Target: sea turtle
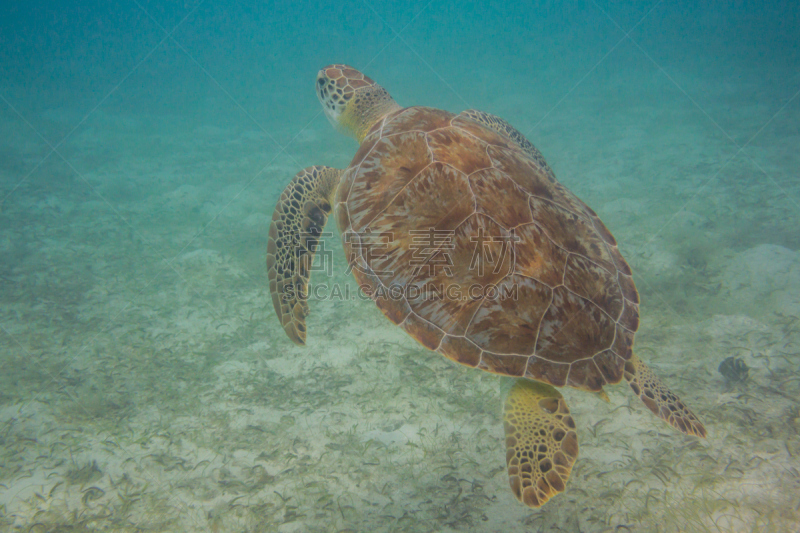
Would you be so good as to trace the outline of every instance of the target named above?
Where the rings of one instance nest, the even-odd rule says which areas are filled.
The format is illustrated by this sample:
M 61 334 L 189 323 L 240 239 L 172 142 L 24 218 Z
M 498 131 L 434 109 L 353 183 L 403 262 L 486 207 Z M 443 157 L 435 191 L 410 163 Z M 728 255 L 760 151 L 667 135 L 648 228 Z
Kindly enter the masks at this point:
M 346 170 L 314 165 L 297 173 L 277 202 L 269 232 L 267 267 L 273 306 L 286 333 L 298 346 L 306 343 L 307 289 L 313 257 L 329 214 L 333 211 L 351 270 L 363 291 L 371 296 L 384 315 L 427 348 L 463 365 L 517 378 L 505 401 L 504 414 L 509 482 L 516 497 L 528 506 L 538 507 L 563 490 L 579 451 L 576 427 L 564 398 L 554 387 L 568 386 L 605 395 L 603 386 L 625 380 L 652 412 L 685 434 L 705 437 L 705 427 L 674 393 L 670 391 L 632 351 L 634 334 L 638 326 L 638 295 L 629 269 L 612 235 L 593 210 L 558 182 L 539 151 L 504 119 L 473 109 L 456 114 L 428 107 L 400 107 L 384 88 L 351 66 L 335 64 L 321 69 L 316 78 L 316 92 L 328 119 L 337 129 L 355 138 L 361 145 Z

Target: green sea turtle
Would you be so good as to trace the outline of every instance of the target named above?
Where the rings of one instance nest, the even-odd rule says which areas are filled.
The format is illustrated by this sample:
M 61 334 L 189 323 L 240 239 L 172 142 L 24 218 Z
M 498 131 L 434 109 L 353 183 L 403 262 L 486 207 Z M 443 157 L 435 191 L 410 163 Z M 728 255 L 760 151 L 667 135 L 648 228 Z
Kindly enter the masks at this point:
M 528 506 L 538 507 L 563 490 L 579 451 L 576 428 L 565 400 L 554 387 L 568 386 L 605 395 L 602 386 L 626 379 L 635 393 L 652 412 L 687 435 L 706 436 L 702 423 L 631 351 L 638 324 L 638 296 L 628 265 L 619 252 L 616 241 L 594 211 L 559 183 L 540 152 L 518 131 L 501 118 L 473 109 L 457 114 L 426 107 L 401 108 L 384 88 L 351 66 L 330 65 L 317 73 L 316 91 L 327 117 L 337 129 L 354 137 L 361 145 L 346 170 L 314 165 L 299 172 L 282 193 L 271 221 L 267 253 L 268 278 L 275 311 L 288 337 L 301 346 L 306 340 L 307 290 L 313 256 L 329 214 L 334 213 L 349 264 L 360 286 L 387 317 L 427 348 L 467 366 L 518 378 L 505 400 L 504 414 L 509 482 L 516 497 Z

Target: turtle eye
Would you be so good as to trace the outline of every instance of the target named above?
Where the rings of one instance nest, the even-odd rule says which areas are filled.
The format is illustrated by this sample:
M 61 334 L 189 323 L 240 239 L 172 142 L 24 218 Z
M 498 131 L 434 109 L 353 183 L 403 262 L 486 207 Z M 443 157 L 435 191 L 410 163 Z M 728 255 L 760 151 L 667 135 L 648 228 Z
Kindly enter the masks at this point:
M 323 86 L 325 83 L 324 79 L 321 77 L 319 78 L 318 79 L 318 84 L 321 86 Z

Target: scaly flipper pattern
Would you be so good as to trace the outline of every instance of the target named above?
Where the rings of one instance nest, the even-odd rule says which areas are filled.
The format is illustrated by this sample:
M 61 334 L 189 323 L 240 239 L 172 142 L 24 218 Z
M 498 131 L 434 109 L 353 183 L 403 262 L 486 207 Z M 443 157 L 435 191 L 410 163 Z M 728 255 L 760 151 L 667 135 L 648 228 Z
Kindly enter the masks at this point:
M 481 124 L 507 137 L 513 141 L 537 163 L 544 172 L 554 179 L 555 177 L 554 173 L 545 160 L 541 153 L 524 135 L 506 121 L 500 117 L 481 111 L 472 109 L 461 112 L 461 115 Z
M 550 385 L 519 378 L 508 395 L 505 403 L 504 414 L 507 454 L 507 465 L 510 485 L 518 500 L 531 507 L 539 507 L 559 493 L 564 491 L 574 463 L 578 454 L 578 443 L 575 425 L 566 402 L 558 391 Z
M 292 341 L 299 345 L 304 345 L 306 340 L 306 329 L 305 318 L 308 314 L 307 293 L 311 266 L 322 230 L 332 209 L 333 198 L 342 170 L 321 166 L 314 166 L 301 170 L 285 188 L 276 206 L 270 227 L 267 254 L 267 266 L 270 290 L 275 311 L 286 333 Z
M 706 437 L 706 430 L 701 422 L 686 406 L 675 393 L 668 389 L 654 373 L 634 355 L 626 363 L 624 369 L 624 376 L 635 393 L 654 414 L 685 434 Z

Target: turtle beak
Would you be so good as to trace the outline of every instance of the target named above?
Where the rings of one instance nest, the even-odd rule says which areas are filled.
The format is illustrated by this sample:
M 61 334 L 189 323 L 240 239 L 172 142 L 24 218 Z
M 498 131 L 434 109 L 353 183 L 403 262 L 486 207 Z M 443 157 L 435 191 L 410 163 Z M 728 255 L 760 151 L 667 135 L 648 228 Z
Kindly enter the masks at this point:
M 325 76 L 324 71 L 320 70 L 317 76 L 316 81 L 316 92 L 318 97 L 322 102 L 322 90 L 326 85 L 327 81 Z
M 330 123 L 337 129 L 339 129 L 338 119 L 344 109 L 335 101 L 334 97 L 335 93 L 333 91 L 334 84 L 330 78 L 326 75 L 324 69 L 319 71 L 316 81 L 316 93 L 321 104 Z

